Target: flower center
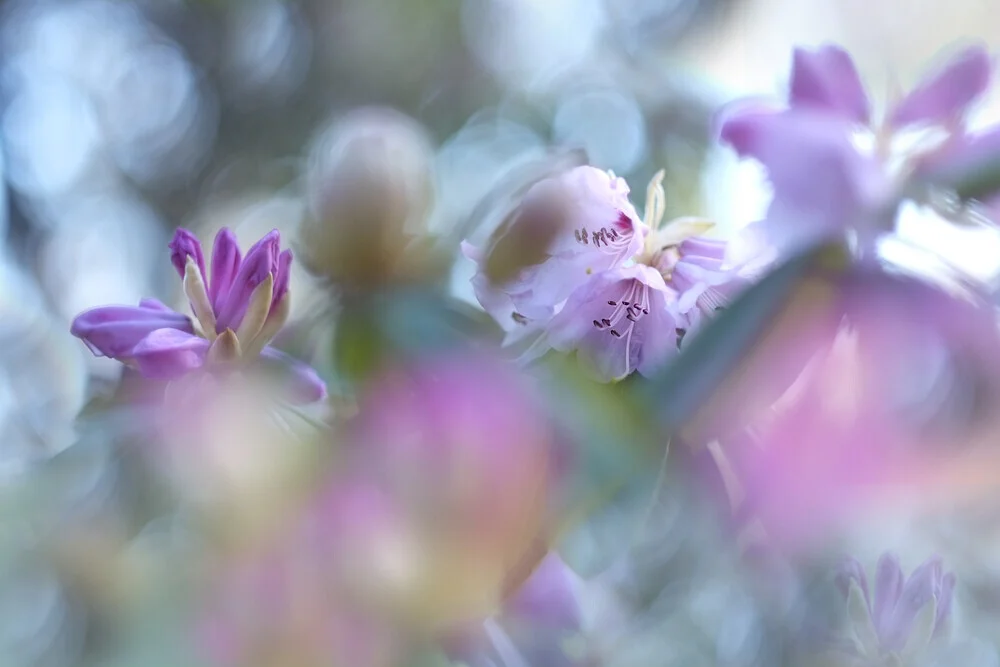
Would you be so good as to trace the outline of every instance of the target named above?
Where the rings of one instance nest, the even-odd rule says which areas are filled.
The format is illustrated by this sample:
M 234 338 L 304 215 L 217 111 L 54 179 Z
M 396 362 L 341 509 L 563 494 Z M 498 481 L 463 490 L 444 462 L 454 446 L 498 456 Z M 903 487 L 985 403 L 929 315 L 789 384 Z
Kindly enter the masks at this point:
M 186 263 L 183 283 L 185 293 L 189 300 L 196 324 L 194 332 L 212 343 L 211 352 L 213 358 L 231 361 L 246 357 L 255 357 L 283 326 L 288 316 L 288 298 L 282 298 L 277 304 L 273 304 L 274 276 L 269 272 L 265 279 L 251 291 L 246 304 L 246 309 L 235 331 L 229 328 L 218 333 L 216 312 L 211 303 L 201 272 L 193 258 L 189 256 Z
M 607 330 L 610 335 L 617 338 L 625 337 L 629 339 L 635 326 L 642 317 L 649 314 L 649 300 L 648 289 L 646 285 L 637 280 L 631 280 L 620 300 L 608 300 L 607 305 L 612 308 L 608 316 L 599 320 L 593 320 L 593 326 L 599 330 Z

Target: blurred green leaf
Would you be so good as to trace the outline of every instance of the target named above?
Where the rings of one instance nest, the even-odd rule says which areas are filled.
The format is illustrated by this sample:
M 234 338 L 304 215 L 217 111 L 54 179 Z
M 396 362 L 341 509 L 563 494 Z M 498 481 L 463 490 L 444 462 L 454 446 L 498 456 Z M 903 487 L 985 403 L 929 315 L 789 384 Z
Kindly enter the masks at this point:
M 444 351 L 454 352 L 478 342 L 496 337 L 496 328 L 484 313 L 473 307 L 427 288 L 395 288 L 348 297 L 340 314 L 334 337 L 334 360 L 337 374 L 347 382 L 358 382 L 378 371 L 390 358 L 403 358 Z
M 973 200 L 982 200 L 1000 192 L 1000 155 L 996 155 L 990 160 L 962 174 L 956 181 L 955 190 L 959 198 L 964 201 Z
M 477 309 L 433 291 L 413 288 L 395 290 L 386 293 L 374 301 L 373 306 L 378 314 L 378 321 L 383 335 L 393 349 L 402 352 L 430 352 L 453 349 L 468 346 L 472 340 L 488 337 L 495 326 Z
M 333 342 L 333 359 L 336 373 L 345 382 L 354 383 L 361 381 L 376 372 L 383 362 L 385 354 L 385 343 L 382 339 L 379 324 L 369 304 L 350 301 L 345 302 L 334 331 Z

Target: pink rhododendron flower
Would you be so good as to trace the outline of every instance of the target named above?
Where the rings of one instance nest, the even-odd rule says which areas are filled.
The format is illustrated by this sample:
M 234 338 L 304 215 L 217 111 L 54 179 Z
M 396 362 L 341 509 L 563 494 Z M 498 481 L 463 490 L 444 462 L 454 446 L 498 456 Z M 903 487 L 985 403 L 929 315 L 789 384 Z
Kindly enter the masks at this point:
M 704 319 L 722 307 L 749 283 L 745 276 L 726 263 L 726 242 L 702 237 L 713 225 L 704 221 L 683 218 L 663 225 L 665 204 L 661 172 L 648 186 L 645 220 L 634 226 L 634 210 L 627 200 L 628 187 L 622 182 L 609 193 L 599 171 L 581 166 L 573 183 L 597 192 L 581 199 L 594 203 L 590 209 L 570 211 L 569 226 L 579 225 L 572 235 L 556 236 L 555 253 L 542 263 L 547 280 L 558 280 L 559 290 L 538 289 L 536 282 L 511 283 L 501 290 L 491 286 L 482 269 L 472 280 L 481 304 L 507 332 L 506 344 L 534 339 L 521 359 L 528 362 L 550 349 L 575 353 L 597 380 L 608 382 L 622 379 L 637 370 L 645 375 L 657 369 L 677 351 L 679 336 L 698 328 Z M 620 225 L 632 225 L 643 233 L 616 230 L 582 233 L 594 225 L 587 216 L 600 209 L 606 217 L 613 211 L 631 211 L 620 218 Z M 465 254 L 482 265 L 486 258 L 481 251 L 466 245 Z M 529 301 L 538 306 L 538 294 L 548 295 L 543 309 L 525 305 Z M 524 271 L 534 279 L 544 270 L 536 267 Z M 575 258 L 561 263 L 551 258 L 560 256 Z M 539 190 L 558 187 L 552 183 Z
M 628 198 L 629 188 L 624 180 L 589 166 L 581 166 L 560 175 L 542 180 L 529 189 L 510 225 L 539 223 L 535 217 L 524 213 L 535 207 L 558 207 L 565 219 L 546 250 L 545 259 L 537 264 L 523 268 L 515 278 L 504 284 L 492 285 L 482 269 L 487 253 L 466 243 L 462 245 L 466 256 L 479 264 L 480 269 L 473 281 L 478 299 L 506 330 L 516 329 L 530 321 L 547 319 L 558 305 L 590 274 L 622 265 L 641 249 L 646 231 Z M 502 236 L 509 229 L 503 228 L 499 232 Z
M 872 249 L 879 234 L 894 229 L 899 203 L 911 197 L 921 204 L 931 203 L 925 194 L 911 186 L 915 172 L 923 170 L 926 175 L 964 160 L 965 117 L 971 105 L 986 91 L 993 67 L 986 50 L 973 46 L 958 53 L 885 111 L 882 120 L 873 123 L 870 103 L 850 56 L 837 46 L 826 46 L 813 50 L 795 50 L 787 109 L 780 110 L 742 103 L 724 113 L 720 137 L 742 157 L 756 158 L 765 168 L 775 193 L 764 221 L 760 223 L 774 243 L 789 249 L 852 232 L 864 256 Z
M 597 274 L 587 281 L 572 294 L 560 312 L 547 326 L 548 341 L 557 351 L 576 351 L 587 367 L 603 380 L 622 379 L 635 370 L 644 373 L 657 369 L 676 349 L 679 319 L 673 297 L 668 291 L 661 275 L 650 266 L 634 265 Z
M 175 380 L 206 365 L 229 367 L 235 362 L 261 361 L 284 368 L 292 383 L 291 398 L 303 402 L 320 401 L 325 395 L 325 385 L 312 369 L 267 345 L 286 322 L 289 307 L 288 290 L 292 256 L 289 250 L 281 251 L 278 231 L 274 230 L 254 244 L 242 258 L 233 232 L 224 228 L 216 236 L 209 273 L 200 243 L 191 232 L 179 228 L 170 244 L 171 260 L 182 280 L 195 319 L 173 311 L 158 301 L 145 298 L 138 307 L 110 306 L 93 309 L 77 315 L 70 330 L 97 355 L 112 357 L 138 369 L 143 376 L 154 379 Z

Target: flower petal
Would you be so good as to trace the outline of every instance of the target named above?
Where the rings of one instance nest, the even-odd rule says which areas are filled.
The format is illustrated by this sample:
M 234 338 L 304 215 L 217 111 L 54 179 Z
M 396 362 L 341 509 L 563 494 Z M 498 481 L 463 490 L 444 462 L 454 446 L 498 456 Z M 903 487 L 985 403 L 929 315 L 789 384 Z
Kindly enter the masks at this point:
M 139 307 L 119 306 L 109 306 L 93 309 L 80 314 L 74 320 L 71 326 L 71 334 L 82 339 L 95 355 L 111 357 L 121 360 L 131 357 L 134 348 L 144 338 L 152 332 L 159 329 L 174 329 L 189 333 L 193 332 L 192 324 L 189 318 L 173 311 L 158 301 L 144 298 Z
M 546 326 L 548 343 L 555 349 L 565 352 L 575 351 L 587 369 L 601 381 L 610 381 L 624 378 L 641 364 L 645 370 L 662 361 L 676 344 L 676 329 L 673 315 L 667 305 L 667 289 L 659 272 L 645 265 L 634 265 L 602 272 L 593 276 L 571 294 L 564 307 Z M 641 314 L 636 315 L 635 303 L 639 303 Z
M 853 558 L 849 558 L 842 563 L 834 579 L 835 584 L 845 599 L 848 597 L 850 586 L 852 582 L 857 582 L 867 606 L 871 609 L 871 598 L 868 586 L 867 578 L 863 567 L 857 559 Z
M 277 260 L 277 270 L 274 279 L 273 295 L 269 314 L 274 312 L 277 306 L 287 293 L 289 288 L 291 266 L 293 259 L 292 251 L 286 249 L 279 254 Z
M 142 298 L 139 302 L 139 308 L 148 309 L 177 314 L 176 311 L 157 299 L 151 298 Z
M 171 261 L 181 278 L 185 277 L 187 258 L 191 257 L 200 271 L 203 280 L 207 280 L 203 252 L 200 242 L 196 236 L 188 230 L 183 228 L 178 228 L 175 232 L 174 237 L 168 245 L 171 251 Z
M 681 255 L 685 260 L 690 261 L 697 258 L 706 258 L 717 261 L 721 265 L 726 256 L 728 244 L 724 241 L 716 239 L 712 239 L 701 237 L 691 237 L 686 239 L 680 244 L 678 249 Z
M 159 329 L 150 333 L 134 347 L 133 356 L 142 375 L 147 378 L 169 380 L 176 379 L 203 366 L 210 344 L 206 339 L 173 329 Z
M 484 271 L 480 269 L 470 280 L 477 299 L 482 307 L 497 323 L 507 334 L 515 334 L 514 339 L 520 339 L 522 331 L 541 314 L 543 319 L 548 319 L 554 309 L 536 309 L 531 312 L 534 317 L 529 318 L 524 314 L 516 311 L 512 295 L 507 291 L 502 290 L 493 285 Z M 469 259 L 480 264 L 484 260 L 482 250 L 466 242 L 462 242 L 461 247 L 462 253 Z M 520 293 L 517 297 L 524 297 Z
M 940 559 L 935 558 L 926 562 L 914 571 L 904 585 L 894 609 L 880 630 L 883 649 L 899 651 L 904 647 L 907 639 L 914 630 L 914 624 L 918 615 L 927 604 L 933 604 L 936 597 L 940 592 L 942 572 Z
M 234 280 L 241 264 L 241 253 L 235 235 L 230 229 L 224 227 L 217 233 L 214 243 L 211 264 L 211 278 L 209 286 L 209 296 L 216 314 L 220 311 L 223 301 L 230 291 Z
M 940 149 L 921 157 L 915 168 L 915 173 L 918 178 L 942 187 L 954 188 L 974 180 L 985 172 L 995 171 L 1000 160 L 1000 126 L 995 126 L 980 132 L 966 135 L 956 135 Z
M 934 629 L 934 637 L 947 636 L 949 631 L 950 617 L 953 601 L 956 578 L 955 574 L 949 572 L 942 578 L 941 585 L 941 590 L 938 596 Z
M 893 554 L 886 553 L 881 556 L 876 567 L 874 596 L 872 613 L 876 628 L 880 636 L 884 636 L 889 619 L 895 608 L 903 588 L 904 578 L 898 558 Z
M 870 104 L 852 59 L 846 51 L 833 45 L 827 45 L 815 50 L 796 49 L 794 53 L 789 102 L 791 106 L 805 106 L 835 113 L 850 121 L 865 124 L 869 121 Z
M 555 552 L 547 555 L 528 579 L 506 603 L 502 612 L 505 617 L 511 616 L 535 626 L 540 625 L 551 629 L 555 628 L 566 629 L 578 628 L 581 621 L 581 611 L 574 590 L 575 575 Z
M 270 362 L 279 366 L 283 374 L 288 392 L 288 398 L 291 403 L 304 404 L 325 400 L 327 394 L 326 384 L 314 369 L 306 364 L 275 348 L 268 346 L 261 351 L 260 356 L 265 362 Z
M 865 654 L 877 654 L 879 649 L 879 637 L 873 624 L 870 611 L 864 593 L 856 580 L 850 583 L 847 602 L 848 616 L 853 634 Z
M 806 246 L 843 233 L 846 229 L 863 227 L 881 207 L 891 191 L 886 175 L 875 160 L 858 152 L 852 141 L 852 128 L 842 119 L 807 110 L 772 111 L 744 108 L 733 113 L 723 122 L 721 138 L 732 146 L 741 157 L 753 157 L 765 167 L 774 192 L 767 216 L 766 227 L 769 242 L 784 249 Z
M 512 277 L 493 287 L 509 296 L 516 311 L 530 319 L 548 318 L 555 308 L 592 274 L 622 265 L 641 250 L 647 229 L 628 199 L 629 188 L 624 180 L 592 167 L 577 167 L 558 176 L 540 181 L 530 188 L 510 222 L 498 232 L 492 242 L 494 248 L 510 234 L 519 233 L 515 226 L 550 224 L 554 215 L 559 219 L 558 228 L 548 243 L 540 261 L 517 269 Z M 482 257 L 477 261 L 483 270 L 488 258 Z M 499 320 L 506 329 L 508 324 Z
M 278 230 L 272 230 L 250 248 L 241 264 L 228 293 L 218 309 L 217 331 L 221 332 L 227 328 L 237 330 L 248 307 L 250 298 L 257 286 L 264 282 L 268 276 L 277 272 L 277 261 L 280 238 Z
M 928 76 L 893 109 L 890 116 L 890 123 L 898 128 L 919 123 L 929 123 L 948 124 L 965 112 L 970 104 L 987 89 L 991 75 L 992 63 L 988 51 L 979 45 L 962 50 L 936 72 Z

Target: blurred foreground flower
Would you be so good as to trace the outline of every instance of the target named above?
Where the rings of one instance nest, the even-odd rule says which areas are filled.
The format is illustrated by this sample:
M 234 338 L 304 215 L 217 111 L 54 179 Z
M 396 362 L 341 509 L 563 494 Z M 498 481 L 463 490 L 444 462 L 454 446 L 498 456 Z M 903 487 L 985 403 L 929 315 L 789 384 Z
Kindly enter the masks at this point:
M 875 270 L 852 269 L 845 274 L 809 277 L 733 374 L 685 428 L 684 438 L 712 460 L 712 468 L 719 471 L 740 524 L 788 547 L 809 547 L 830 536 L 831 529 L 864 512 L 869 503 L 923 499 L 927 504 L 981 492 L 996 482 L 986 471 L 995 463 L 995 405 L 1000 395 L 1000 336 L 993 307 L 974 294 L 955 295 L 928 283 Z
M 855 665 L 914 665 L 924 654 L 933 640 L 948 637 L 953 594 L 956 581 L 954 573 L 943 573 L 941 561 L 935 558 L 924 563 L 905 579 L 898 558 L 892 554 L 884 554 L 878 562 L 872 591 L 862 565 L 853 559 L 847 562 L 837 579 L 837 584 L 847 603 L 847 634 L 829 656 L 833 664 L 846 666 Z
M 764 220 L 757 224 L 772 242 L 790 250 L 851 232 L 865 257 L 870 254 L 879 235 L 894 228 L 899 207 L 906 198 L 933 207 L 947 219 L 961 217 L 961 212 L 940 206 L 939 186 L 954 189 L 954 179 L 945 178 L 999 145 L 994 133 L 967 139 L 966 116 L 972 104 L 987 90 L 993 66 L 985 49 L 976 46 L 961 51 L 886 111 L 884 119 L 873 125 L 869 100 L 849 54 L 832 44 L 813 50 L 795 50 L 787 110 L 743 103 L 723 114 L 721 140 L 732 146 L 741 157 L 751 157 L 763 164 L 775 192 Z
M 393 526 L 382 522 L 371 501 L 378 499 L 377 491 L 358 488 L 339 493 L 338 519 L 350 522 L 336 526 L 341 531 L 313 533 L 299 529 L 289 532 L 268 551 L 248 553 L 236 562 L 228 561 L 205 588 L 204 614 L 197 629 L 205 652 L 218 667 L 318 667 L 322 665 L 348 665 L 360 667 L 396 667 L 403 657 L 401 636 L 386 621 L 340 593 L 333 573 L 342 572 L 343 563 L 357 556 L 368 558 L 362 573 L 374 571 L 395 558 Z
M 677 349 L 679 335 L 697 329 L 704 317 L 720 309 L 747 284 L 745 279 L 725 262 L 725 243 L 700 237 L 714 226 L 701 220 L 682 219 L 663 225 L 664 196 L 659 173 L 648 186 L 645 220 L 641 222 L 628 198 L 629 188 L 624 180 L 589 166 L 581 166 L 533 185 L 509 224 L 500 228 L 486 250 L 463 244 L 465 255 L 480 266 L 473 282 L 479 302 L 507 333 L 505 345 L 531 341 L 521 360 L 530 361 L 551 349 L 576 354 L 599 381 L 620 380 L 637 370 L 645 375 L 660 367 Z M 491 258 L 524 226 L 546 227 L 547 248 L 538 258 L 538 248 L 523 248 L 524 263 L 511 277 L 491 274 Z
M 430 359 L 398 369 L 375 381 L 359 405 L 359 413 L 346 430 L 347 450 L 335 470 L 325 469 L 318 491 L 300 497 L 302 512 L 271 533 L 271 543 L 242 554 L 231 552 L 219 563 L 221 588 L 212 590 L 203 629 L 211 652 L 228 664 L 273 664 L 252 661 L 266 655 L 281 655 L 282 664 L 398 665 L 420 643 L 443 639 L 500 610 L 503 603 L 538 568 L 542 592 L 535 596 L 530 585 L 508 603 L 562 623 L 567 603 L 563 569 L 545 558 L 550 431 L 532 404 L 519 377 L 491 360 L 452 357 Z
M 253 245 L 243 258 L 233 233 L 224 227 L 216 237 L 208 273 L 200 241 L 188 230 L 178 229 L 170 245 L 172 262 L 182 279 L 195 319 L 175 312 L 155 299 L 143 299 L 138 307 L 112 306 L 97 308 L 80 314 L 73 322 L 71 332 L 83 340 L 95 354 L 114 358 L 136 368 L 148 379 L 174 380 L 206 366 L 220 372 L 259 359 L 283 371 L 293 388 L 287 398 L 305 403 L 320 400 L 325 396 L 325 385 L 312 369 L 266 345 L 283 327 L 288 314 L 289 272 L 292 260 L 291 251 L 280 251 L 279 233 L 275 229 Z
M 297 512 L 326 465 L 330 465 L 331 451 L 324 423 L 288 400 L 289 387 L 278 379 L 237 373 L 221 374 L 191 374 L 173 382 L 155 407 L 155 438 L 159 444 L 148 453 L 186 507 L 198 511 L 210 532 L 210 541 L 219 548 L 242 547 L 273 536 L 275 530 Z
M 449 656 L 471 667 L 485 667 L 495 664 L 507 664 L 544 665 L 548 667 L 577 667 L 586 664 L 582 656 L 568 654 L 567 648 L 582 632 L 582 613 L 577 591 L 580 579 L 555 552 L 548 554 L 527 581 L 507 599 L 498 614 L 477 626 L 469 628 L 449 642 Z
M 551 451 L 554 439 L 549 425 L 530 399 L 530 388 L 511 370 L 489 359 L 454 356 L 430 358 L 385 374 L 374 383 L 362 399 L 350 435 L 356 465 L 403 508 L 405 520 L 437 554 L 427 562 L 418 590 L 401 611 L 420 626 L 443 627 L 492 612 L 511 585 L 510 576 L 526 568 L 525 577 L 546 552 L 537 545 L 546 542 L 548 494 L 552 480 Z

